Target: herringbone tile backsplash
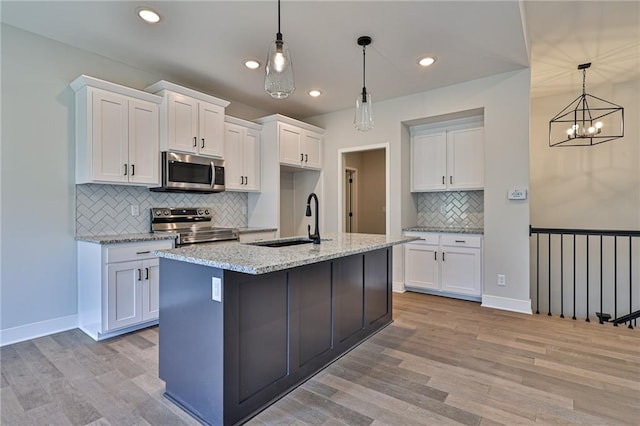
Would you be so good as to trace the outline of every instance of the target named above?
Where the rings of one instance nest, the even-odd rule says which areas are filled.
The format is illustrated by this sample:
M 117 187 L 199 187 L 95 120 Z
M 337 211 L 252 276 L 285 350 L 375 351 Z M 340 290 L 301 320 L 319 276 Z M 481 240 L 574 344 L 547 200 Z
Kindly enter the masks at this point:
M 425 192 L 417 193 L 418 211 L 418 221 L 417 226 L 442 227 L 483 228 L 484 222 L 484 191 L 461 191 L 459 192 Z
M 76 234 L 88 236 L 133 233 L 144 233 L 150 231 L 150 207 L 208 207 L 212 211 L 214 225 L 225 227 L 247 227 L 247 193 L 226 192 L 211 194 L 162 193 L 152 192 L 144 187 L 118 185 L 84 184 L 76 186 Z M 139 216 L 132 216 L 130 205 L 139 205 Z

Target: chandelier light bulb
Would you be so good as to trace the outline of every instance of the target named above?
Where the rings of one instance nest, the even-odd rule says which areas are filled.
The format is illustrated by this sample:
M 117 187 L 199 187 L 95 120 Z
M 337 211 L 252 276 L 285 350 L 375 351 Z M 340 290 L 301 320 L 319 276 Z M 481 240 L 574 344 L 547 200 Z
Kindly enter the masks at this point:
M 588 133 L 591 134 L 595 133 L 596 129 L 596 128 L 592 126 L 588 128 Z
M 597 129 L 601 129 L 603 127 L 603 123 L 599 121 L 595 123 L 596 130 Z
M 277 72 L 281 72 L 285 69 L 286 59 L 281 51 L 276 53 L 274 57 L 274 70 Z

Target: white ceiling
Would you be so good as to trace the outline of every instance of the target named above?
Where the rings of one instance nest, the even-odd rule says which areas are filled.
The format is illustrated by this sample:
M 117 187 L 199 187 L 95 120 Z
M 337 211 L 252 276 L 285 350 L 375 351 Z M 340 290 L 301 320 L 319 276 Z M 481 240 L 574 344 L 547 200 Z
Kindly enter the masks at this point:
M 367 90 L 372 93 L 374 102 L 454 84 L 494 74 L 529 67 L 527 36 L 531 45 L 532 59 L 532 95 L 539 96 L 580 88 L 581 76 L 575 69 L 579 63 L 589 61 L 594 63 L 588 75 L 588 82 L 623 81 L 640 72 L 640 14 L 638 1 L 567 2 L 525 1 L 523 12 L 519 1 L 323 1 L 283 0 L 282 5 L 282 31 L 292 53 L 296 92 L 286 100 L 272 100 L 264 91 L 264 70 L 251 71 L 243 67 L 244 59 L 253 58 L 264 64 L 267 49 L 277 30 L 277 1 L 70 1 L 6 1 L 2 0 L 1 22 L 90 51 L 159 75 L 168 80 L 270 112 L 301 118 L 351 107 L 362 86 L 362 52 L 356 42 L 357 36 L 370 35 L 374 41 L 367 51 Z M 142 4 L 154 7 L 163 17 L 161 24 L 145 25 L 134 13 Z M 436 56 L 436 64 L 425 70 L 415 63 L 423 55 Z M 313 87 L 325 92 L 320 98 L 311 98 L 306 94 Z

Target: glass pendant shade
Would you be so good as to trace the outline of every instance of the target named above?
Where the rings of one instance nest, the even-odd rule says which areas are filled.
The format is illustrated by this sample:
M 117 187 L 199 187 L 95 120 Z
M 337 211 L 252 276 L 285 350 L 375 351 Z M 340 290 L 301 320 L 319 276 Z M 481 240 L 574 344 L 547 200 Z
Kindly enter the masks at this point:
M 284 99 L 291 95 L 295 89 L 292 66 L 291 57 L 287 44 L 282 39 L 282 35 L 278 34 L 277 39 L 271 43 L 268 53 L 266 66 L 265 87 L 266 92 L 275 99 Z
M 354 120 L 354 126 L 356 130 L 363 131 L 367 131 L 373 128 L 374 120 L 373 122 L 372 100 L 371 96 L 363 87 L 363 93 L 358 96 L 356 100 L 356 108 Z

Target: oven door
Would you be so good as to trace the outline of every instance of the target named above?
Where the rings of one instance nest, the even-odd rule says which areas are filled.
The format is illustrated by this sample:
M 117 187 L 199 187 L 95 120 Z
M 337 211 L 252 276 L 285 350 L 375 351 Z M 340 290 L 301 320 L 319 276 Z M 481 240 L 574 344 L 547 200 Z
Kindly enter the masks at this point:
M 191 155 L 168 152 L 162 152 L 163 174 L 163 188 L 167 190 L 178 191 L 219 192 L 224 191 L 224 169 L 222 161 Z

